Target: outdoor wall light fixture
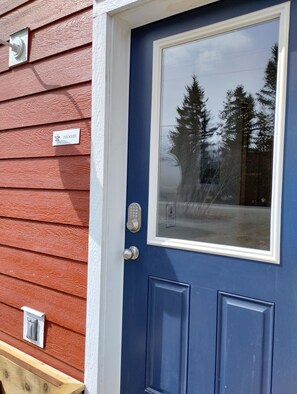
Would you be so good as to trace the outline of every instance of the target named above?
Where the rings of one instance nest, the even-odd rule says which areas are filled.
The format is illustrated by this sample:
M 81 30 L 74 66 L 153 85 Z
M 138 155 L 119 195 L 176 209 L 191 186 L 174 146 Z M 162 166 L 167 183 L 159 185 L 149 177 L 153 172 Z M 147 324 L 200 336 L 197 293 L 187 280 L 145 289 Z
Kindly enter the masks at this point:
M 9 52 L 9 68 L 23 63 L 28 60 L 28 47 L 29 29 L 25 28 L 21 30 L 10 35 L 9 42 L 4 40 L 0 39 L 0 43 L 6 46 L 10 47 Z

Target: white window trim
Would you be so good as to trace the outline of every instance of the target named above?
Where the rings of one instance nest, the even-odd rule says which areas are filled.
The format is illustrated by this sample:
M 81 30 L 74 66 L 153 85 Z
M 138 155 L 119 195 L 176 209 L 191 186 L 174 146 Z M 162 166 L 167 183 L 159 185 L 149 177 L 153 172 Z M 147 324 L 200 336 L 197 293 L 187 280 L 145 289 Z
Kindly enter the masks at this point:
M 286 86 L 287 76 L 287 61 L 289 26 L 290 2 L 284 3 L 217 23 L 161 39 L 154 42 L 153 59 L 153 86 L 152 97 L 150 167 L 149 193 L 148 244 L 162 247 L 166 247 L 220 255 L 279 264 L 280 260 L 280 237 L 281 215 L 282 179 L 285 121 Z M 160 103 L 161 97 L 162 53 L 163 49 L 201 39 L 275 19 L 279 17 L 279 43 L 276 105 L 273 161 L 271 214 L 270 233 L 270 251 L 210 243 L 160 237 L 156 235 L 157 224 L 159 156 Z
M 121 341 L 122 325 L 123 279 L 123 261 L 121 256 L 124 246 L 126 179 L 128 103 L 130 47 L 130 33 L 133 28 L 220 0 L 94 0 L 93 27 L 93 68 L 92 113 L 91 172 L 89 247 L 88 272 L 86 352 L 85 359 L 85 376 L 86 394 L 120 394 Z

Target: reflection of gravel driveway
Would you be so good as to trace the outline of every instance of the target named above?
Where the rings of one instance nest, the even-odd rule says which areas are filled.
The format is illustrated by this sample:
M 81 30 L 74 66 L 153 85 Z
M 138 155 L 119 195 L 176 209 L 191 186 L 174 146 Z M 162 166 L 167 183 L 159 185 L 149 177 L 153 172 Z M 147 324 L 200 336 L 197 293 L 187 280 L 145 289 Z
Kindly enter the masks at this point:
M 219 244 L 253 248 L 264 250 L 269 250 L 270 246 L 270 213 L 271 209 L 268 207 L 252 207 L 214 204 L 210 207 L 206 215 L 199 219 L 196 214 L 199 210 L 198 204 L 192 204 L 185 215 L 185 209 L 177 204 L 176 215 L 176 226 L 172 227 L 166 228 L 165 203 L 161 203 L 159 207 L 159 214 L 161 214 L 158 230 L 158 236 L 169 238 L 182 239 Z

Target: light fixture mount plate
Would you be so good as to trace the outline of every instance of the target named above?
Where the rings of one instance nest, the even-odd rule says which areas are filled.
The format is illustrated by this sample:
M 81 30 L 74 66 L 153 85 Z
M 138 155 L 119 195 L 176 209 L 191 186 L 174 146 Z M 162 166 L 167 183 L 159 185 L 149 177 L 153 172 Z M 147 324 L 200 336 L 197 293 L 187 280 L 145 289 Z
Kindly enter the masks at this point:
M 10 35 L 10 43 L 18 46 L 19 50 L 15 52 L 11 47 L 9 50 L 9 67 L 13 67 L 24 63 L 28 61 L 28 56 L 29 52 L 28 48 L 29 36 L 29 28 L 25 28 L 21 30 L 14 33 Z

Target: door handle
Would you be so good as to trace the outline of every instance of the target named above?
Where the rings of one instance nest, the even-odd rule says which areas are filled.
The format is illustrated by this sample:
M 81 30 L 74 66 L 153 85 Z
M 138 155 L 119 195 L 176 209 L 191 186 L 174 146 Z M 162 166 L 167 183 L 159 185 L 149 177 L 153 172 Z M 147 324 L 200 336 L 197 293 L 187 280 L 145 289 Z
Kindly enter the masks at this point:
M 137 247 L 133 246 L 132 246 L 127 249 L 124 250 L 123 254 L 123 258 L 126 260 L 136 260 L 139 256 L 139 251 Z

